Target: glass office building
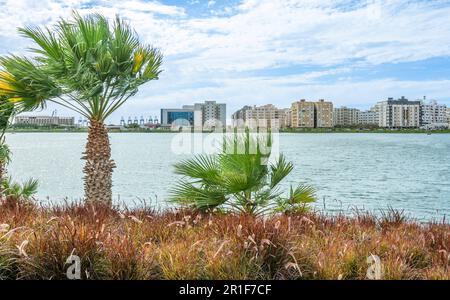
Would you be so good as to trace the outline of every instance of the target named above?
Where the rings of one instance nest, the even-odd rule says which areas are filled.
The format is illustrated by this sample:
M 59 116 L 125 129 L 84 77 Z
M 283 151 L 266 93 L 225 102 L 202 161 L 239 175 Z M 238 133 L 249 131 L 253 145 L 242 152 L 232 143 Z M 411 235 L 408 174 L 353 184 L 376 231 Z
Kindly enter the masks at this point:
M 171 125 L 175 123 L 175 124 L 182 125 L 188 125 L 192 126 L 194 123 L 194 111 L 190 109 L 161 109 L 161 124 L 164 125 Z

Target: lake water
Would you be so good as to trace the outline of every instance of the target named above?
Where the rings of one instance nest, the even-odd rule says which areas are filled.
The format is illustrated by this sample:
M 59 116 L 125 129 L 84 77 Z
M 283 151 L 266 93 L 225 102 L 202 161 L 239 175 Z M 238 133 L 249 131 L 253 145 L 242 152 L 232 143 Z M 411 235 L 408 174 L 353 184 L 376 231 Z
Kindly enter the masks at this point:
M 334 212 L 342 210 L 348 212 L 358 208 L 376 212 L 387 207 L 404 210 L 407 215 L 422 220 L 439 219 L 450 214 L 450 135 L 444 134 L 425 135 L 421 134 L 347 134 L 332 133 L 328 134 L 280 134 L 280 149 L 295 166 L 294 170 L 284 183 L 287 188 L 291 184 L 304 183 L 312 185 L 317 189 L 320 200 L 315 204 L 316 208 Z M 83 133 L 18 133 L 7 135 L 7 141 L 13 153 L 13 160 L 9 167 L 9 174 L 18 180 L 25 180 L 30 177 L 38 179 L 40 183 L 38 200 L 55 202 L 80 199 L 83 195 L 82 172 L 83 163 L 80 159 L 85 143 L 87 135 Z M 145 199 L 165 206 L 164 200 L 169 187 L 179 178 L 172 173 L 172 165 L 186 156 L 174 155 L 171 150 L 171 145 L 174 134 L 122 133 L 111 134 L 112 154 L 117 166 L 114 173 L 114 196 L 116 201 L 131 204 L 139 199 Z

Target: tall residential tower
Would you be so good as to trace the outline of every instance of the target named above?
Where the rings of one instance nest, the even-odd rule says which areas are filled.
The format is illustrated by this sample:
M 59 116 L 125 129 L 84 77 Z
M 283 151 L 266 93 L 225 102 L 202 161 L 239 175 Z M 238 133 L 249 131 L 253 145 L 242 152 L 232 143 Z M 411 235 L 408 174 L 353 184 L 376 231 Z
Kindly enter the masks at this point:
M 378 102 L 376 106 L 376 110 L 378 114 L 379 120 L 379 127 L 398 129 L 401 128 L 416 128 L 420 127 L 421 119 L 421 101 L 410 101 L 404 97 L 402 97 L 397 100 L 392 99 L 394 98 L 389 98 L 385 101 Z
M 333 106 L 332 102 L 329 102 L 322 99 L 317 102 L 309 102 L 303 99 L 293 103 L 291 107 L 291 126 L 295 128 L 329 128 L 333 127 Z

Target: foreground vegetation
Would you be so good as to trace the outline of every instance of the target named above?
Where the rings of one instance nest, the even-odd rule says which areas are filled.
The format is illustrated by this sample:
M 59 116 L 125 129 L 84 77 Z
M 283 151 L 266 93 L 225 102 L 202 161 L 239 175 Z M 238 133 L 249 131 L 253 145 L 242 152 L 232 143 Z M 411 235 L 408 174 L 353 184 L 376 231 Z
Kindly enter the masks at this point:
M 382 265 L 382 275 L 384 279 L 450 279 L 450 225 L 442 223 L 421 224 L 405 221 L 401 214 L 391 211 L 378 218 L 368 214 L 359 214 L 352 218 L 342 216 L 328 217 L 316 213 L 292 214 L 283 214 L 265 218 L 233 214 L 200 214 L 185 210 L 158 212 L 149 208 L 123 209 L 100 208 L 83 204 L 75 204 L 49 208 L 39 207 L 27 202 L 19 204 L 10 202 L 0 205 L 0 279 L 66 279 L 67 259 L 70 255 L 80 256 L 82 269 L 81 275 L 83 279 L 364 279 L 368 268 L 367 257 L 373 254 L 380 257 Z

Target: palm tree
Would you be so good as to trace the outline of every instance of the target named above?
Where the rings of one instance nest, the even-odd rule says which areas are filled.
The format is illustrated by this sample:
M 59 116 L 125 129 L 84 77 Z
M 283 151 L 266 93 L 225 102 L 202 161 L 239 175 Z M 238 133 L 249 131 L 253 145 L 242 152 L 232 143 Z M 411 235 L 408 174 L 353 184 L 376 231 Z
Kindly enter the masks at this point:
M 41 29 L 37 28 L 19 28 L 20 33 L 34 42 L 38 46 L 30 50 L 37 56 L 30 58 L 12 55 L 0 58 L 0 65 L 4 70 L 0 75 L 0 94 L 6 96 L 21 110 L 44 108 L 51 101 L 72 110 L 87 118 L 90 122 L 87 145 L 83 157 L 86 161 L 84 169 L 84 176 L 85 201 L 110 205 L 112 201 L 112 174 L 115 164 L 111 157 L 111 150 L 105 120 L 131 97 L 137 93 L 139 86 L 152 80 L 157 80 L 161 71 L 162 55 L 157 49 L 141 44 L 137 35 L 128 24 L 118 17 L 110 24 L 106 18 L 98 14 L 90 15 L 83 17 L 74 12 L 73 20 L 60 20 L 54 28 Z
M 288 198 L 284 197 L 279 187 L 280 182 L 293 170 L 293 164 L 287 161 L 282 154 L 275 163 L 270 164 L 266 163 L 271 154 L 272 140 L 271 136 L 254 138 L 248 132 L 244 134 L 236 134 L 234 138 L 225 140 L 223 150 L 219 155 L 201 155 L 175 164 L 175 173 L 184 176 L 183 180 L 178 183 L 171 191 L 171 200 L 182 205 L 191 206 L 203 211 L 218 208 L 225 208 L 234 210 L 242 213 L 254 215 L 262 214 L 275 207 L 279 211 L 284 208 L 283 212 L 291 210 L 299 204 L 303 205 L 315 201 L 315 190 L 309 186 L 299 185 L 296 189 L 292 189 Z M 266 145 L 268 150 L 262 151 L 260 144 Z M 238 145 L 243 147 L 239 150 Z

